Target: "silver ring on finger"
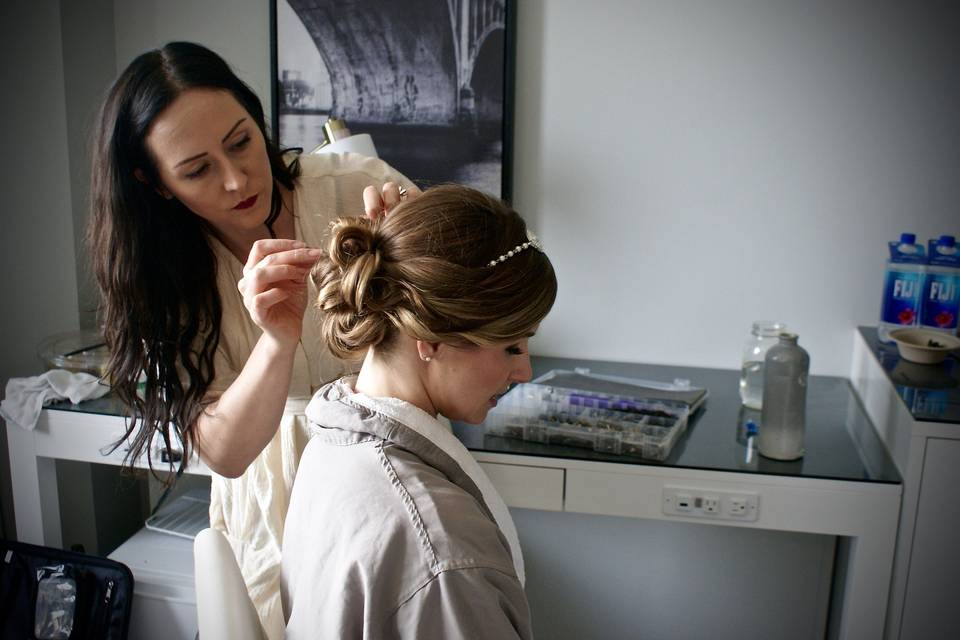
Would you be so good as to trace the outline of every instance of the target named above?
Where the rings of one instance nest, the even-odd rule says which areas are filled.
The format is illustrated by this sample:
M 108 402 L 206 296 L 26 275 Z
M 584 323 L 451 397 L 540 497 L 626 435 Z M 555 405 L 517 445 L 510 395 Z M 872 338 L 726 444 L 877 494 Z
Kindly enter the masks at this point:
M 407 199 L 408 193 L 408 192 L 406 188 L 402 186 L 400 186 L 398 190 L 400 200 L 402 201 Z

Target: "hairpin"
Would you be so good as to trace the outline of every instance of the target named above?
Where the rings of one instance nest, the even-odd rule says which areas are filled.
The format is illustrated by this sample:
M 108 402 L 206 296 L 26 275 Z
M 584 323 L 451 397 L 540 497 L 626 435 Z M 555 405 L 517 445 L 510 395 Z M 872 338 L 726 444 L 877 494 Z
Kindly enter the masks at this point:
M 542 252 L 543 252 L 543 246 L 540 240 L 528 229 L 526 230 L 527 242 L 519 244 L 506 253 L 501 255 L 496 259 L 489 262 L 487 266 L 492 267 L 496 266 L 498 263 L 503 262 L 526 249 L 532 247 Z

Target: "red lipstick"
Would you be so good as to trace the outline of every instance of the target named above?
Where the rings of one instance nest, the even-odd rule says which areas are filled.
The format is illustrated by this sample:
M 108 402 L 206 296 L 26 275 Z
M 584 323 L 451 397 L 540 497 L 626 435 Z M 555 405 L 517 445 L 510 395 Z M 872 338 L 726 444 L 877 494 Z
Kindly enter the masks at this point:
M 258 198 L 257 193 L 249 198 L 241 202 L 234 207 L 235 210 L 242 210 L 247 209 L 253 206 L 256 202 Z

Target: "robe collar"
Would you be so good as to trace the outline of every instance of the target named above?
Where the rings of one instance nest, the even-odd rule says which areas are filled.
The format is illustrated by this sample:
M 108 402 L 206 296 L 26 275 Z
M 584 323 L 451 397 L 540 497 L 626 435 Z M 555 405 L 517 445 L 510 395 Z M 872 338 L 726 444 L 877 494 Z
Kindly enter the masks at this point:
M 306 408 L 305 414 L 310 421 L 318 425 L 352 432 L 369 434 L 397 445 L 415 454 L 426 463 L 442 472 L 454 483 L 472 495 L 491 518 L 496 522 L 509 544 L 512 558 L 521 586 L 525 583 L 524 563 L 514 522 L 505 503 L 473 456 L 453 433 L 448 423 L 444 423 L 410 403 L 394 398 L 372 398 L 354 390 L 356 376 L 349 376 L 328 384 L 318 390 Z

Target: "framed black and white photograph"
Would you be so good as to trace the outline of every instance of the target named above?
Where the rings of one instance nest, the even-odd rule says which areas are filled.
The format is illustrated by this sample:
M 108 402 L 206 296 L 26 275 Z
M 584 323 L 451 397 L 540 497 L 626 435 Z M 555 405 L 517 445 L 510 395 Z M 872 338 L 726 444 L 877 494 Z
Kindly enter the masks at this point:
M 352 134 L 365 133 L 371 136 L 378 156 L 424 188 L 447 182 L 466 184 L 505 199 L 510 199 L 513 100 L 514 0 L 416 0 L 341 2 L 333 0 L 274 0 L 272 4 L 273 44 L 273 125 L 281 148 L 301 148 L 306 154 L 324 142 L 323 126 L 330 117 L 343 120 Z

